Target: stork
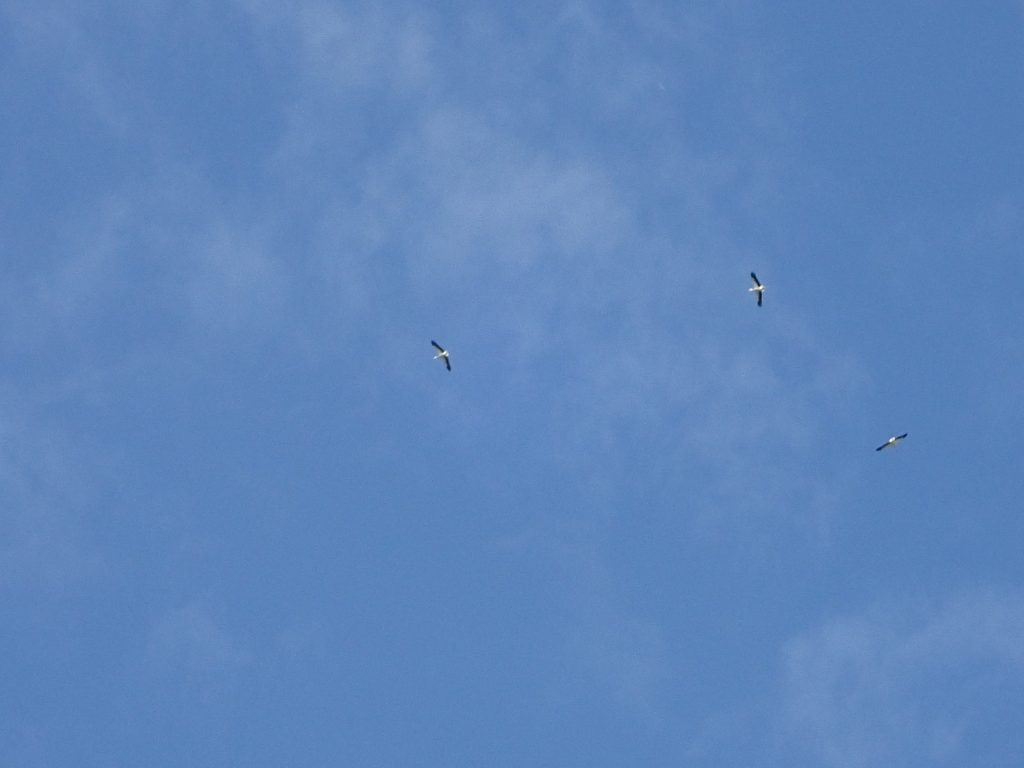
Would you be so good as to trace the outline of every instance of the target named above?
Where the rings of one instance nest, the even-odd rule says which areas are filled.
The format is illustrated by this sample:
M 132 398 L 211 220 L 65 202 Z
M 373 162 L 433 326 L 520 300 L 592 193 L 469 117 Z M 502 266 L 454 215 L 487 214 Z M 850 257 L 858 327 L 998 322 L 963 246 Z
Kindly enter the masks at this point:
M 448 371 L 451 371 L 451 368 L 449 352 L 435 341 L 431 340 L 432 346 L 437 350 L 437 354 L 435 354 L 434 359 L 442 359 L 444 362 Z
M 754 284 L 753 287 L 749 288 L 747 292 L 752 292 L 756 293 L 758 307 L 762 306 L 763 293 L 765 289 L 765 287 L 758 279 L 755 273 L 751 271 L 750 276 Z
M 908 436 L 908 433 L 904 433 L 900 435 L 895 435 L 891 437 L 884 443 L 876 448 L 876 451 L 881 451 L 886 448 L 894 446 L 900 441 L 904 439 Z

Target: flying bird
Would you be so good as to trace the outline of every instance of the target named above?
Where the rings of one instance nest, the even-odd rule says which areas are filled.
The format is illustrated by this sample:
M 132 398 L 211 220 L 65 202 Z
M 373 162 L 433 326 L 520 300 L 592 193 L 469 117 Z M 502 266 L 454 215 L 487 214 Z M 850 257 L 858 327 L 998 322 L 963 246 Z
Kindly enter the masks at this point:
M 442 359 L 444 362 L 448 371 L 451 371 L 451 367 L 449 355 L 449 352 L 435 341 L 431 340 L 432 347 L 435 347 L 438 352 L 434 357 L 434 359 Z
M 900 441 L 904 439 L 908 436 L 908 433 L 903 433 L 903 434 L 890 437 L 886 442 L 876 448 L 876 451 L 881 451 L 886 448 L 897 445 L 896 444 Z
M 765 289 L 765 287 L 758 279 L 755 273 L 751 271 L 750 275 L 754 284 L 753 287 L 749 288 L 747 292 L 752 292 L 756 293 L 757 299 L 757 306 L 762 306 L 763 293 Z

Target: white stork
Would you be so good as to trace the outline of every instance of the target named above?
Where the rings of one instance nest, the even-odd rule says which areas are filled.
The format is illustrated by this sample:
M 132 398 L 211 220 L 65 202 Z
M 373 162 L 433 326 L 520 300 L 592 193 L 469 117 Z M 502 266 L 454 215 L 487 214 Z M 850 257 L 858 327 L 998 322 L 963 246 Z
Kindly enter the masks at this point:
M 758 307 L 762 306 L 763 293 L 765 289 L 765 287 L 758 279 L 755 273 L 751 271 L 750 275 L 754 285 L 747 291 L 756 293 Z
M 442 359 L 444 362 L 448 371 L 451 371 L 451 368 L 449 352 L 435 341 L 431 340 L 432 346 L 437 350 L 437 354 L 435 354 L 434 359 Z
M 908 433 L 904 433 L 900 435 L 895 435 L 891 437 L 884 443 L 876 448 L 876 451 L 881 451 L 886 448 L 894 446 L 900 441 L 904 439 L 908 436 Z

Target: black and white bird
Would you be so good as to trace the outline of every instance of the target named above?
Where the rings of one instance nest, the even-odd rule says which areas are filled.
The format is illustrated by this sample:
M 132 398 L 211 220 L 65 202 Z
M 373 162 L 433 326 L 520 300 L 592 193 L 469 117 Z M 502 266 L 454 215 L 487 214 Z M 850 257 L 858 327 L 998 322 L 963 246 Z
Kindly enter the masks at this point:
M 891 437 L 884 443 L 876 448 L 876 451 L 881 451 L 886 448 L 897 445 L 896 444 L 900 441 L 904 439 L 908 436 L 908 433 L 904 433 L 900 435 L 895 435 Z
M 435 354 L 434 359 L 442 359 L 444 362 L 448 371 L 451 371 L 449 352 L 435 341 L 431 340 L 432 346 L 437 350 L 437 354 Z
M 751 271 L 750 276 L 754 284 L 750 289 L 749 287 L 748 292 L 752 292 L 756 293 L 757 301 L 757 306 L 762 306 L 763 293 L 765 289 L 765 287 L 758 279 L 755 273 Z

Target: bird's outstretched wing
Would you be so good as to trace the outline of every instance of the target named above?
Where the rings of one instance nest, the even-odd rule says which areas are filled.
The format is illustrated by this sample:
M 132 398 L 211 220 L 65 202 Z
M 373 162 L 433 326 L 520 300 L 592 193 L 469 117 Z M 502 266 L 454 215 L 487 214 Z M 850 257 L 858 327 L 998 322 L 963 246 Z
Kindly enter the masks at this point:
M 451 366 L 449 358 L 446 356 L 443 358 L 445 363 L 447 371 L 451 371 Z
M 763 294 L 760 290 L 757 293 L 757 306 L 760 307 L 762 306 Z
M 905 439 L 908 435 L 910 433 L 904 433 L 904 434 L 896 436 L 896 440 L 900 440 Z
M 756 275 L 754 272 L 751 272 L 750 275 L 756 287 L 761 287 L 761 284 Z
M 892 444 L 891 443 L 887 441 L 887 442 L 881 445 L 876 448 L 876 451 L 880 451 L 890 446 Z
M 435 341 L 431 339 L 431 343 L 439 352 L 443 353 L 445 352 L 444 348 Z

